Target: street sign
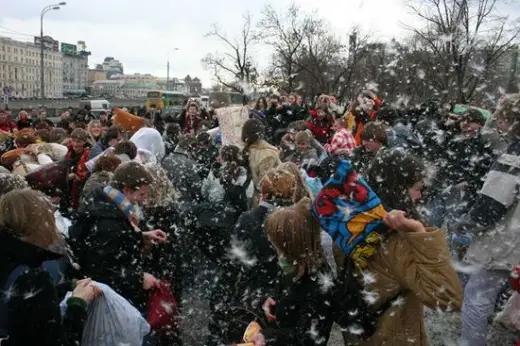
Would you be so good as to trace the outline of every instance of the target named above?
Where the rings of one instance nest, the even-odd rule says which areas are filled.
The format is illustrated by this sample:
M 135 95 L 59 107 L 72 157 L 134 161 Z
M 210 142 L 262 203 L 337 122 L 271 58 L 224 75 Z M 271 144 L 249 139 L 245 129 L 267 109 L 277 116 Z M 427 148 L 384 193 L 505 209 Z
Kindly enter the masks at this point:
M 65 54 L 73 55 L 77 55 L 77 46 L 75 45 L 62 42 L 61 45 L 61 52 Z

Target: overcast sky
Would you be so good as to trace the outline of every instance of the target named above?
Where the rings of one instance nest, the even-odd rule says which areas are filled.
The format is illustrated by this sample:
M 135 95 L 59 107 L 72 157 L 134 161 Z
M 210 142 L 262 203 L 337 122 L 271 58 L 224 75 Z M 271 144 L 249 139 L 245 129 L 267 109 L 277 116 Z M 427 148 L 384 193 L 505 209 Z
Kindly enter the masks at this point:
M 220 46 L 218 41 L 203 36 L 215 22 L 231 37 L 240 28 L 243 12 L 250 11 L 254 19 L 258 19 L 264 6 L 270 3 L 282 12 L 293 2 L 309 13 L 317 9 L 319 15 L 329 21 L 334 31 L 339 35 L 345 35 L 353 25 L 359 25 L 363 30 L 371 32 L 377 39 L 384 40 L 404 35 L 407 31 L 402 28 L 401 22 L 414 22 L 405 0 L 275 0 L 270 1 L 256 0 L 192 0 L 188 1 L 170 0 L 151 0 L 145 1 L 129 0 L 70 0 L 61 10 L 48 12 L 44 21 L 44 33 L 61 42 L 75 43 L 79 40 L 84 40 L 92 53 L 88 64 L 93 67 L 107 56 L 112 56 L 122 62 L 126 73 L 150 73 L 157 76 L 166 76 L 166 62 L 170 53 L 170 76 L 183 77 L 187 74 L 201 78 L 207 88 L 212 84 L 211 74 L 204 70 L 200 62 L 202 57 L 209 52 L 219 51 Z M 40 11 L 47 1 L 41 0 L 8 0 L 3 2 L 0 14 L 0 36 L 9 36 L 16 39 L 32 41 L 32 35 L 40 35 Z M 265 64 L 268 54 L 262 50 L 256 57 L 260 64 Z M 172 52 L 176 46 L 180 50 Z

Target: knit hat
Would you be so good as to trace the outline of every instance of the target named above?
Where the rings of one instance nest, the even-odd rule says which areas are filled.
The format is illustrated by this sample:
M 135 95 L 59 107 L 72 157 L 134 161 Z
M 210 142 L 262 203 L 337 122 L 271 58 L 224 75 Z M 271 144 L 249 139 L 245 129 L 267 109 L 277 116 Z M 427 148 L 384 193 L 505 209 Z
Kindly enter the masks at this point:
M 316 198 L 312 210 L 314 217 L 323 229 L 327 232 L 346 255 L 351 257 L 355 264 L 363 269 L 367 266 L 369 258 L 375 253 L 380 242 L 387 229 L 383 221 L 386 212 L 379 198 L 365 181 L 356 172 L 349 161 L 341 160 L 335 174 L 323 187 Z
M 273 204 L 282 205 L 293 205 L 293 197 L 296 190 L 296 178 L 291 173 L 286 170 L 276 169 L 276 168 L 268 171 L 262 178 L 259 184 L 260 186 L 260 193 L 263 200 L 267 201 L 276 202 Z

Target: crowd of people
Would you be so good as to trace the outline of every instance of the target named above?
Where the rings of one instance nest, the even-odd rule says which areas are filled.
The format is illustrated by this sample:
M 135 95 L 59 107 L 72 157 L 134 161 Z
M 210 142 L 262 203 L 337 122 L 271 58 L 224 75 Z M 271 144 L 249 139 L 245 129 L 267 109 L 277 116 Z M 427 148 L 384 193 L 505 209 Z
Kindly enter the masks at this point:
M 16 119 L 8 110 L 0 111 L 0 290 L 0 345 L 80 345 L 85 338 L 84 326 L 93 313 L 90 305 L 104 295 L 100 282 L 114 290 L 146 318 L 150 297 L 163 281 L 172 291 L 181 319 L 197 306 L 188 294 L 203 270 L 209 309 L 208 333 L 200 338 L 198 345 L 232 345 L 247 341 L 256 346 L 327 345 L 334 323 L 342 330 L 344 345 L 429 345 L 424 320 L 424 307 L 461 314 L 460 345 L 485 346 L 490 319 L 500 308 L 503 294 L 511 291 L 508 280 L 520 257 L 518 236 L 520 159 L 520 94 L 504 94 L 491 116 L 479 109 L 470 107 L 462 114 L 453 114 L 453 107 L 432 101 L 412 109 L 397 107 L 366 90 L 343 108 L 333 96 L 318 95 L 310 106 L 299 95 L 273 96 L 235 106 L 214 102 L 207 111 L 191 99 L 175 122 L 165 122 L 158 113 L 139 116 L 120 108 L 97 116 L 88 109 L 64 111 L 56 124 L 48 120 L 44 110 L 20 111 Z M 181 322 L 164 333 L 155 330 L 130 345 L 185 345 Z M 253 336 L 243 336 L 252 321 L 261 326 Z M 473 270 L 457 271 L 463 264 Z

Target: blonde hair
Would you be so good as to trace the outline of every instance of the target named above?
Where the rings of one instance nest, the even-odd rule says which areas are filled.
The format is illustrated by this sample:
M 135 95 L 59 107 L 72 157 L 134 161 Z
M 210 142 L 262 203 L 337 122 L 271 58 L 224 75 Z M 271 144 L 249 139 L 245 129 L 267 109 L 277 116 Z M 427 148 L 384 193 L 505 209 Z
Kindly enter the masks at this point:
M 286 171 L 293 175 L 295 179 L 295 190 L 293 196 L 293 202 L 296 203 L 302 199 L 306 197 L 311 199 L 311 195 L 303 178 L 300 173 L 300 170 L 295 163 L 291 162 L 284 162 L 277 167 L 277 169 Z
M 296 265 L 295 279 L 298 279 L 307 274 L 310 274 L 320 268 L 325 263 L 325 259 L 321 243 L 321 231 L 319 226 L 314 220 L 310 212 L 310 199 L 304 198 L 293 206 L 279 209 L 267 217 L 265 227 L 270 241 L 277 250 L 282 256 Z
M 54 216 L 51 203 L 45 195 L 39 191 L 28 189 L 10 191 L 0 199 L 0 229 L 11 231 L 14 236 L 26 242 L 41 248 L 47 249 L 52 245 L 57 243 L 61 238 L 56 228 Z

